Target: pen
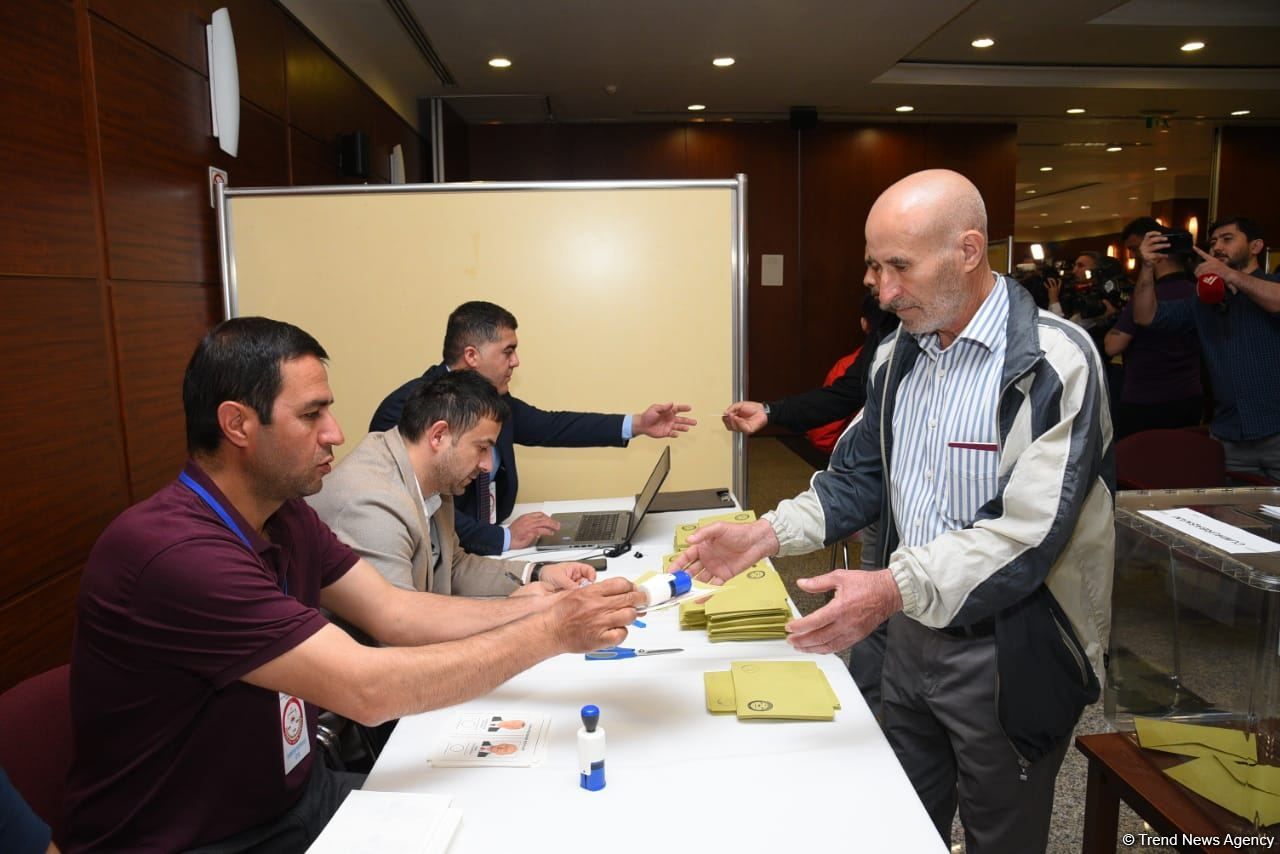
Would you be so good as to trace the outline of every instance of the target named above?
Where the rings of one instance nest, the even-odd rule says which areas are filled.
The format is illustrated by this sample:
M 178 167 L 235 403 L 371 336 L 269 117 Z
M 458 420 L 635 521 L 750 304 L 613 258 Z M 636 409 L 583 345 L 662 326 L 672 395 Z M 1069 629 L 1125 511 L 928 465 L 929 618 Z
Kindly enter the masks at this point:
M 506 577 L 515 582 L 519 586 L 523 586 L 524 583 L 520 577 L 509 571 L 504 573 Z

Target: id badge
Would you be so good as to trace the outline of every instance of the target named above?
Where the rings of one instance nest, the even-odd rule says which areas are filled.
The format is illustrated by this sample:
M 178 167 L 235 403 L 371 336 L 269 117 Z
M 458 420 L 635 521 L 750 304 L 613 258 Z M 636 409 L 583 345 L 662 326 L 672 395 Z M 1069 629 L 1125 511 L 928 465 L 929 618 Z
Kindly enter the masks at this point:
M 310 753 L 310 746 L 306 723 L 305 703 L 298 697 L 279 692 L 280 714 L 280 729 L 282 740 L 284 771 L 286 776 Z

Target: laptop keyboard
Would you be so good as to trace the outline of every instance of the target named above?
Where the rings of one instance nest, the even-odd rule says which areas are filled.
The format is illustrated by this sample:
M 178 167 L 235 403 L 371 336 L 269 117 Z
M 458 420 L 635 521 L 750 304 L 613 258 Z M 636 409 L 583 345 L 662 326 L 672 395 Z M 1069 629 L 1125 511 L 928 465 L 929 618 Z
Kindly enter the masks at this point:
M 606 540 L 615 538 L 619 516 L 611 514 L 587 514 L 582 519 L 575 536 L 576 541 L 599 540 Z

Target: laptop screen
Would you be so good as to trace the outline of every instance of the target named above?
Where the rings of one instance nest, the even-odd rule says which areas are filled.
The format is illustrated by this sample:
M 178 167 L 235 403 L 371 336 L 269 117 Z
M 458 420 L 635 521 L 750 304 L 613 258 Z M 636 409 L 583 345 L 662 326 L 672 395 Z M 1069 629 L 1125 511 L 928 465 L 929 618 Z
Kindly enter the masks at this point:
M 666 447 L 663 451 L 661 456 L 644 487 L 638 496 L 633 510 L 628 535 L 628 540 L 634 535 L 640 523 L 657 494 L 670 470 L 670 448 Z

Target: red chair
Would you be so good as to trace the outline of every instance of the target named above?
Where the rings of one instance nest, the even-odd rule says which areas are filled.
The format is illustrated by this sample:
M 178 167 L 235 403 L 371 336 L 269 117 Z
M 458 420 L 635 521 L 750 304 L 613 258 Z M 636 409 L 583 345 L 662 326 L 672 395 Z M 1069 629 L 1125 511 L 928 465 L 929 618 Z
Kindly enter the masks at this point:
M 28 679 L 0 695 L 0 762 L 14 786 L 35 813 L 51 827 L 55 842 L 61 840 L 64 789 L 72 754 L 72 734 L 69 693 L 69 665 L 64 665 Z
M 1117 488 L 1122 489 L 1144 489 L 1218 488 L 1242 485 L 1273 486 L 1278 484 L 1258 475 L 1226 471 L 1224 452 L 1220 443 L 1204 432 L 1184 429 L 1155 429 L 1132 434 L 1115 444 Z

